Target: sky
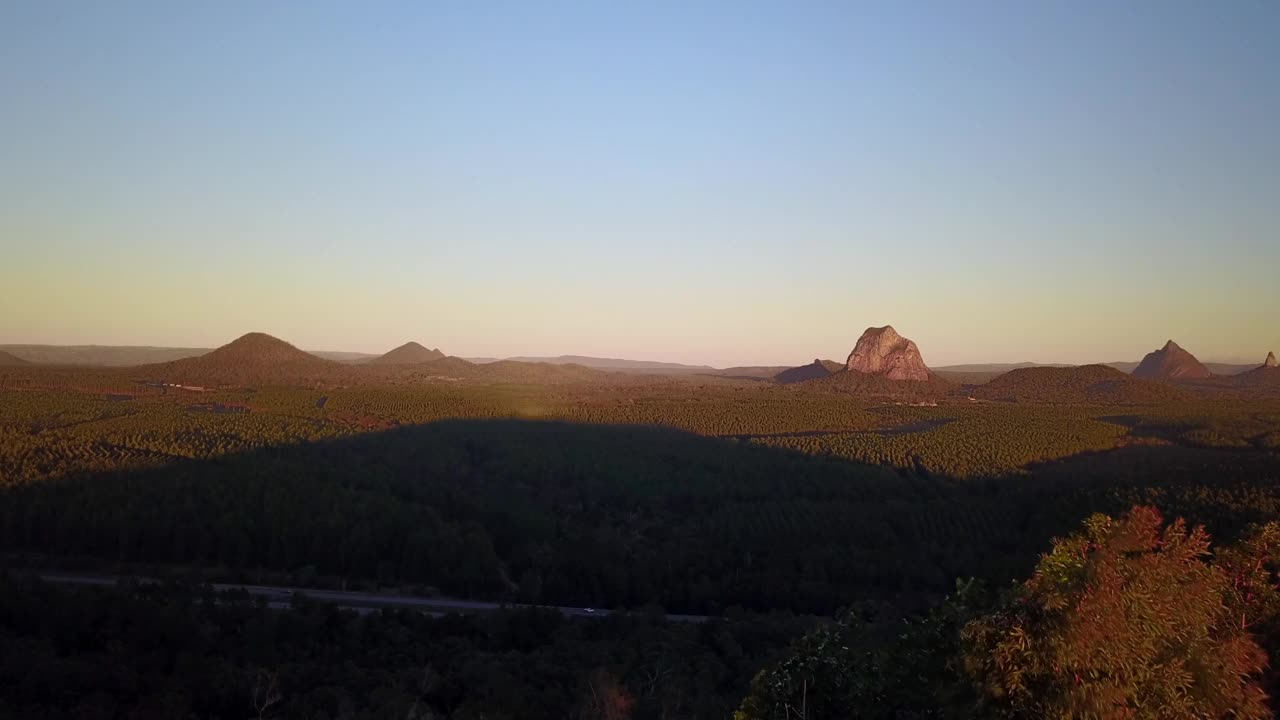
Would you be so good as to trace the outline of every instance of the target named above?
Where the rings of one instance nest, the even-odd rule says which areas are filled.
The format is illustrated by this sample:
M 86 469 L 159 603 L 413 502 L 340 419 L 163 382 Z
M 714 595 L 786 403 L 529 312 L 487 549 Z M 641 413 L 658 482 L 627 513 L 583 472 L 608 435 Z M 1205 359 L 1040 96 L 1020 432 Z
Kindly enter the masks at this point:
M 249 331 L 266 331 L 307 349 L 382 352 L 411 339 L 462 357 L 577 354 L 725 365 L 792 364 L 846 356 L 865 327 L 889 324 L 918 343 L 928 363 L 1133 361 L 1172 338 L 1204 360 L 1258 361 L 1280 346 L 1280 8 L 1275 0 L 1104 2 L 481 2 L 96 2 L 10 0 L 0 4 L 0 343 L 217 346 Z

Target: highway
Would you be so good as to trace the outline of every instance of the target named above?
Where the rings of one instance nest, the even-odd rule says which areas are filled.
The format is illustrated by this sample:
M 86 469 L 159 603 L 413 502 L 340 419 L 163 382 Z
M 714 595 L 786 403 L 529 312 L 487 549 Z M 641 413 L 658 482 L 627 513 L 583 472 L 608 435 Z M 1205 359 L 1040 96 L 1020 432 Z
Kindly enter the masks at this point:
M 210 586 L 217 592 L 242 590 L 253 596 L 265 598 L 271 607 L 282 609 L 290 608 L 294 594 L 302 594 L 309 600 L 327 603 L 358 612 L 366 613 L 385 608 L 407 608 L 438 616 L 453 613 L 463 614 L 489 612 L 503 609 L 537 607 L 556 610 L 568 617 L 601 618 L 611 614 L 610 610 L 581 607 L 543 606 L 468 600 L 452 598 L 386 594 L 318 589 L 215 583 Z M 159 582 L 150 578 L 135 578 L 107 575 L 79 575 L 52 573 L 43 573 L 39 576 L 46 582 L 59 584 L 113 586 L 125 580 L 133 580 L 142 583 Z M 673 622 L 706 622 L 711 616 L 674 614 L 667 614 L 666 619 Z

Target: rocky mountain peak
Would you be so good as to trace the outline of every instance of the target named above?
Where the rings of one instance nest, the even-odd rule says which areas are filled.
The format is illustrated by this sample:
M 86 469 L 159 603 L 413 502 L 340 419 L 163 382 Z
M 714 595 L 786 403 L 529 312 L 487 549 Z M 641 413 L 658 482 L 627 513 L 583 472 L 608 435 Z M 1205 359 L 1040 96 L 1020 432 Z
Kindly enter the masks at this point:
M 846 362 L 846 370 L 881 376 L 894 380 L 928 381 L 932 377 L 921 356 L 919 349 L 914 342 L 901 336 L 892 326 L 869 328 L 862 334 Z
M 1274 368 L 1278 367 L 1278 363 L 1274 352 L 1269 352 L 1264 362 L 1264 367 Z
M 1188 379 L 1207 378 L 1211 376 L 1210 371 L 1189 352 L 1185 350 L 1172 340 L 1169 340 L 1161 349 L 1147 354 L 1133 372 L 1133 376 L 1149 379 Z

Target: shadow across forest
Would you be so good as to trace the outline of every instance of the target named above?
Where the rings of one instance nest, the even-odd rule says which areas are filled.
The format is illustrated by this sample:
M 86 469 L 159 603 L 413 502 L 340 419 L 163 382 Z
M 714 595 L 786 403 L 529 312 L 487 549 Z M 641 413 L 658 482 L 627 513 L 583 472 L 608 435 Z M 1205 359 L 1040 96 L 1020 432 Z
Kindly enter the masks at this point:
M 671 612 L 715 614 L 732 607 L 828 614 L 853 601 L 886 599 L 906 608 L 951 590 L 957 577 L 977 576 L 998 584 L 1025 575 L 1052 536 L 1070 531 L 1092 511 L 1119 512 L 1136 503 L 1154 504 L 1230 537 L 1249 522 L 1280 517 L 1280 457 L 1273 453 L 1227 453 L 1174 446 L 1140 446 L 1072 458 L 1032 468 L 1024 476 L 959 481 L 661 428 L 512 420 L 451 420 L 131 471 L 87 474 L 0 489 L 0 550 L 95 558 L 107 568 L 116 563 L 154 563 L 229 570 L 249 579 L 263 571 L 437 590 L 457 597 L 596 607 L 661 606 Z

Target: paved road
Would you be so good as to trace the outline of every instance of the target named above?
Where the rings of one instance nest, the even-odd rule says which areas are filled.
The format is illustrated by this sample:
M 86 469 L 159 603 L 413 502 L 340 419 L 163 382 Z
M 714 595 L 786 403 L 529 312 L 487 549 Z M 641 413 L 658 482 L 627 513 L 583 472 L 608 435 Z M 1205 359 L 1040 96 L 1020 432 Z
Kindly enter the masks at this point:
M 343 608 L 365 613 L 384 608 L 407 608 L 438 616 L 450 613 L 462 614 L 493 611 L 505 608 L 534 607 L 529 605 L 475 601 L 449 598 L 399 595 L 330 590 L 216 583 L 211 586 L 218 591 L 243 590 L 254 596 L 264 597 L 272 607 L 289 608 L 294 594 L 301 593 L 311 600 L 333 604 Z M 50 583 L 112 586 L 127 578 L 105 575 L 80 575 L 45 573 L 39 577 Z M 578 607 L 538 606 L 556 610 L 569 617 L 599 618 L 612 614 L 609 610 Z M 674 622 L 706 622 L 710 616 L 669 614 L 665 618 Z M 144 583 L 158 581 L 148 578 L 131 578 Z

